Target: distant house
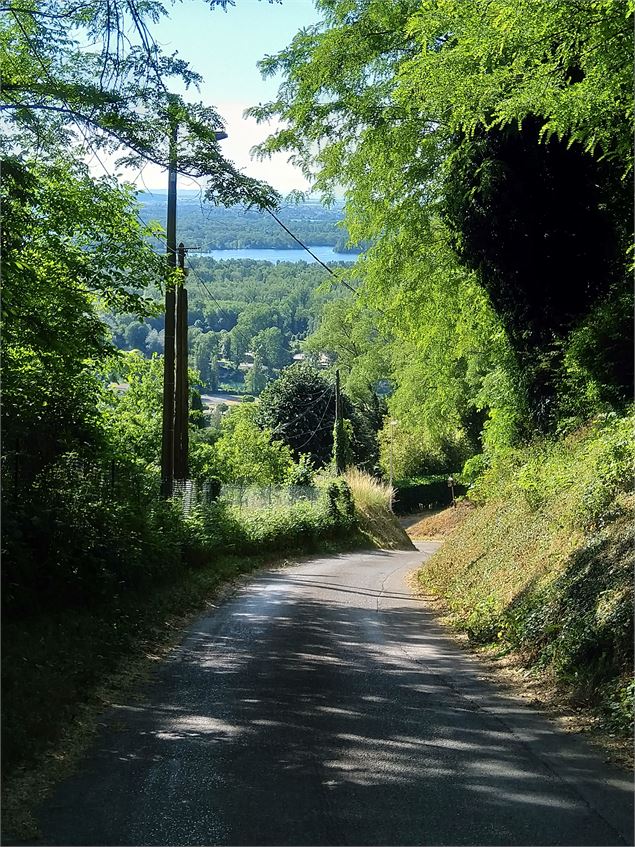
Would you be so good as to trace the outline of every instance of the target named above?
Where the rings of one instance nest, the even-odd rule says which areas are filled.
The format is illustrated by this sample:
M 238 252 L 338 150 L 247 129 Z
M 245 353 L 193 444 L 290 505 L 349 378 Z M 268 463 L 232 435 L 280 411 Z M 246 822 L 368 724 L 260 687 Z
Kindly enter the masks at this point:
M 109 389 L 118 395 L 122 395 L 126 393 L 130 387 L 130 384 L 126 382 L 118 383 L 109 383 Z
M 319 369 L 325 369 L 329 367 L 332 363 L 330 357 L 325 353 L 321 353 L 317 356 L 317 360 L 316 364 Z M 298 353 L 293 355 L 293 362 L 301 362 L 306 361 L 307 357 L 305 353 Z

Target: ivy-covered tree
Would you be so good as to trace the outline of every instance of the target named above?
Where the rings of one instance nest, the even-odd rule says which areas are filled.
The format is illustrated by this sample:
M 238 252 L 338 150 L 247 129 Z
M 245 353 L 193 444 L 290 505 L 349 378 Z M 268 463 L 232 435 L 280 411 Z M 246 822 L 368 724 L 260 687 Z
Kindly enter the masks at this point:
M 427 0 L 414 2 L 322 0 L 322 22 L 298 33 L 286 49 L 260 63 L 263 74 L 283 73 L 277 100 L 250 110 L 257 119 L 279 118 L 284 125 L 259 148 L 262 155 L 283 150 L 301 162 L 315 189 L 330 197 L 342 185 L 346 193 L 346 224 L 354 244 L 367 239 L 372 245 L 358 264 L 359 298 L 384 313 L 386 330 L 404 339 L 403 350 L 435 350 L 434 365 L 420 356 L 420 383 L 433 386 L 416 410 L 461 428 L 483 410 L 492 431 L 523 434 L 517 420 L 525 418 L 529 427 L 552 424 L 555 415 L 543 412 L 564 374 L 559 350 L 605 294 L 618 303 L 624 278 L 623 177 L 630 172 L 633 119 L 631 31 L 634 3 L 608 0 L 580 4 L 577 0 Z M 456 290 L 468 292 L 476 283 L 488 294 L 455 320 Z M 535 245 L 527 273 L 518 254 L 513 274 L 505 258 L 514 261 L 514 239 L 530 237 Z M 511 310 L 539 311 L 541 326 L 513 329 Z M 534 337 L 542 345 L 529 370 L 525 353 Z M 485 230 L 491 214 L 501 229 L 478 241 L 477 229 Z M 439 399 L 452 409 L 450 418 L 439 416 Z M 516 421 L 499 429 L 496 420 Z M 403 373 L 394 372 L 393 380 L 403 383 Z M 524 273 L 523 290 L 515 291 Z M 514 168 L 514 155 L 524 163 Z

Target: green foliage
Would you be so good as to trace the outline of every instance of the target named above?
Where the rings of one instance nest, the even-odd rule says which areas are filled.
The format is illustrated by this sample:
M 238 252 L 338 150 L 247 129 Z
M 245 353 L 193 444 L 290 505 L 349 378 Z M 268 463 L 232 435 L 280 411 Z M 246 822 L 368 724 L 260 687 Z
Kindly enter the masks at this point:
M 218 460 L 218 474 L 223 481 L 254 483 L 262 485 L 284 482 L 293 462 L 291 449 L 280 441 L 273 440 L 271 431 L 260 429 L 257 423 L 258 410 L 252 403 L 233 408 L 222 420 L 220 437 L 214 446 Z
M 570 526 L 588 529 L 602 525 L 616 496 L 632 488 L 635 451 L 632 439 L 633 419 L 612 413 L 599 417 L 582 431 L 576 431 L 564 439 L 540 441 L 525 449 L 501 454 L 475 482 L 471 495 L 474 499 L 485 500 L 508 493 L 520 492 L 532 510 L 541 510 L 558 498 L 564 498 L 568 504 L 567 519 Z M 577 455 L 583 445 L 585 461 L 572 461 L 571 457 Z
M 332 431 L 334 420 L 334 387 L 317 371 L 304 364 L 297 364 L 285 369 L 277 380 L 269 384 L 261 396 L 258 404 L 256 421 L 260 426 L 268 428 L 291 448 L 298 459 L 302 453 L 307 453 L 318 467 L 322 467 L 330 461 L 332 450 Z
M 0 68 L 4 82 L 2 92 L 3 115 L 8 128 L 3 140 L 3 149 L 57 149 L 85 143 L 120 154 L 119 161 L 140 166 L 150 161 L 168 167 L 170 126 L 173 121 L 179 122 L 179 168 L 182 173 L 211 180 L 206 192 L 207 199 L 227 204 L 244 203 L 268 207 L 276 205 L 277 195 L 270 187 L 244 175 L 221 155 L 216 133 L 224 127 L 215 109 L 169 92 L 167 81 L 173 78 L 188 89 L 202 80 L 177 54 L 165 56 L 148 29 L 168 11 L 155 0 L 143 3 L 120 0 L 73 6 L 62 0 L 51 0 L 44 10 L 30 4 L 10 7 L 0 22 Z
M 196 335 L 192 345 L 192 351 L 193 365 L 200 375 L 201 384 L 213 391 L 218 389 L 218 371 L 219 337 L 218 333 L 212 332 L 201 332 Z
M 106 361 L 104 372 L 108 373 L 115 369 L 120 381 L 127 387 L 120 392 L 114 386 L 106 385 L 103 391 L 103 422 L 111 444 L 117 456 L 127 456 L 129 460 L 141 460 L 147 464 L 158 463 L 161 446 L 163 380 L 163 358 L 155 355 L 149 361 L 135 350 Z
M 260 355 L 255 353 L 253 363 L 245 378 L 245 390 L 251 395 L 255 397 L 261 394 L 268 382 L 266 374 L 263 367 Z
M 307 454 L 301 454 L 297 463 L 294 463 L 287 472 L 285 483 L 292 486 L 308 486 L 313 485 L 315 481 L 316 469 L 309 455 Z
M 99 304 L 144 314 L 150 303 L 139 291 L 157 281 L 163 271 L 162 260 L 151 251 L 145 239 L 148 231 L 137 221 L 130 192 L 115 186 L 111 180 L 93 180 L 84 165 L 60 158 L 46 164 L 8 159 L 3 169 L 3 350 L 2 369 L 3 391 L 3 431 L 5 448 L 20 453 L 21 480 L 25 483 L 64 452 L 100 449 L 104 439 L 97 408 L 101 385 L 95 374 L 95 364 L 111 353 L 106 330 L 96 313 Z
M 287 364 L 289 359 L 288 353 L 285 353 L 285 340 L 281 329 L 276 326 L 271 326 L 262 330 L 255 335 L 252 342 L 254 354 L 262 360 L 263 364 L 271 368 L 280 368 Z
M 420 581 L 447 600 L 455 623 L 475 641 L 520 650 L 528 665 L 551 672 L 565 688 L 599 707 L 614 730 L 627 732 L 633 715 L 627 685 L 632 678 L 633 644 L 633 472 L 632 418 L 609 415 L 557 441 L 543 441 L 498 457 L 474 485 L 474 495 L 482 502 L 420 572 Z
M 379 315 L 363 305 L 358 298 L 347 296 L 324 304 L 319 324 L 316 329 L 302 344 L 302 350 L 315 360 L 321 355 L 327 355 L 331 363 L 330 371 L 340 370 L 344 390 L 352 399 L 372 412 L 377 403 L 377 392 L 382 388 L 382 384 L 391 374 L 391 360 L 390 335 L 379 331 L 381 320 Z
M 335 420 L 335 406 L 334 385 L 321 373 L 307 364 L 299 363 L 284 369 L 277 380 L 270 383 L 260 397 L 256 419 L 259 425 L 268 428 L 291 448 L 297 458 L 306 452 L 319 469 L 330 463 L 333 455 L 333 432 Z M 349 458 L 356 464 L 373 466 L 376 461 L 377 447 L 373 423 L 362 409 L 358 408 L 342 393 L 342 414 L 350 423 L 348 430 Z
M 623 319 L 625 265 L 629 213 L 622 176 L 630 170 L 632 126 L 630 28 L 633 3 L 514 0 L 428 0 L 422 3 L 354 2 L 321 2 L 322 22 L 298 33 L 287 48 L 261 62 L 263 75 L 284 75 L 276 101 L 249 110 L 259 121 L 278 117 L 284 125 L 260 146 L 261 155 L 284 151 L 302 163 L 316 190 L 330 198 L 341 185 L 346 191 L 345 221 L 353 243 L 371 243 L 354 270 L 358 295 L 354 309 L 335 305 L 316 336 L 315 349 L 327 347 L 349 373 L 373 374 L 374 357 L 361 321 L 355 336 L 360 309 L 388 342 L 381 377 L 395 389 L 387 409 L 413 443 L 427 443 L 428 456 L 419 451 L 421 470 L 448 444 L 462 446 L 463 459 L 520 444 L 536 425 L 549 429 L 565 416 L 582 418 L 632 395 L 627 348 L 630 331 Z M 593 336 L 610 342 L 593 363 Z

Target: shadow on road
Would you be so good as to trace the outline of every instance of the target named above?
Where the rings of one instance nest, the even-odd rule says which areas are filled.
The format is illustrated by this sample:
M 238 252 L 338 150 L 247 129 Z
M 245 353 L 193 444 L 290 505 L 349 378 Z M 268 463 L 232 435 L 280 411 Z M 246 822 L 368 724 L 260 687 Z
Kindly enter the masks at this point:
M 43 811 L 42 822 L 47 844 L 443 844 L 516 845 L 625 843 L 612 826 L 588 809 L 574 790 L 557 777 L 543 752 L 552 749 L 553 729 L 538 717 L 532 719 L 521 705 L 500 698 L 496 715 L 484 706 L 482 686 L 468 657 L 463 657 L 423 607 L 414 608 L 410 594 L 341 584 L 323 574 L 301 571 L 297 575 L 271 574 L 195 628 L 146 693 L 145 702 L 112 708 L 97 747 L 78 775 L 65 782 Z M 581 783 L 597 779 L 597 759 L 583 747 L 570 746 L 558 755 L 569 778 Z M 627 787 L 612 787 L 617 803 L 629 804 Z M 377 603 L 394 602 L 377 612 Z

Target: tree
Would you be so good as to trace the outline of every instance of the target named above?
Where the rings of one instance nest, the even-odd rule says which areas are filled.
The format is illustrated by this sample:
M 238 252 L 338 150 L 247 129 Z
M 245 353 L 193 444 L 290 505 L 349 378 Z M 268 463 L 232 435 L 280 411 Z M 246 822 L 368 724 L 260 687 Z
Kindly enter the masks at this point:
M 62 158 L 46 164 L 8 158 L 3 165 L 3 220 L 2 243 L 3 267 L 3 409 L 3 432 L 6 445 L 20 439 L 23 468 L 30 466 L 34 473 L 66 451 L 93 449 L 103 441 L 97 410 L 99 385 L 94 366 L 112 352 L 106 326 L 98 317 L 98 304 L 104 304 L 115 312 L 144 315 L 149 305 L 141 290 L 156 283 L 163 273 L 163 264 L 145 240 L 148 232 L 135 215 L 131 193 L 106 179 L 92 180 L 85 165 Z
M 193 345 L 193 356 L 195 368 L 199 371 L 202 384 L 214 390 L 217 386 L 218 381 L 217 358 L 219 350 L 219 338 L 218 333 L 212 332 L 198 334 Z M 211 385 L 215 382 L 215 386 Z
M 261 426 L 269 429 L 291 448 L 297 460 L 305 453 L 319 469 L 329 464 L 333 454 L 333 436 L 335 417 L 335 398 L 334 385 L 318 371 L 305 364 L 296 364 L 282 370 L 279 377 L 268 384 L 259 399 L 255 421 Z M 373 467 L 377 459 L 378 452 L 375 431 L 364 413 L 359 411 L 343 392 L 341 396 L 343 418 L 350 422 L 347 440 L 350 446 L 350 457 L 357 465 Z
M 544 429 L 557 420 L 557 394 L 560 389 L 564 343 L 573 329 L 602 301 L 630 285 L 624 264 L 628 242 L 628 202 L 621 176 L 605 162 L 597 162 L 578 145 L 571 146 L 553 137 L 539 144 L 541 125 L 535 118 L 526 119 L 521 129 L 513 127 L 476 131 L 472 140 L 461 143 L 448 168 L 443 215 L 451 226 L 455 248 L 462 262 L 476 272 L 505 328 L 517 358 L 527 399 L 535 423 Z M 613 384 L 618 378 L 616 373 L 607 375 Z
M 214 446 L 218 457 L 220 477 L 223 481 L 265 485 L 283 483 L 293 463 L 291 451 L 268 430 L 261 429 L 255 422 L 256 411 L 253 404 L 246 404 L 233 408 L 221 421 L 221 436 Z
M 257 397 L 264 389 L 268 382 L 267 377 L 263 369 L 259 354 L 257 352 L 254 357 L 254 361 L 252 366 L 245 376 L 245 389 L 249 394 Z
M 182 59 L 164 55 L 150 33 L 149 23 L 167 12 L 158 2 L 143 3 L 126 0 L 102 0 L 89 6 L 54 0 L 44 3 L 10 5 L 0 23 L 0 67 L 3 79 L 2 114 L 10 129 L 5 136 L 5 149 L 14 147 L 59 149 L 59 144 L 88 143 L 95 148 L 123 152 L 122 162 L 139 166 L 149 161 L 167 167 L 171 126 L 179 124 L 179 171 L 195 178 L 212 178 L 206 194 L 209 199 L 226 203 L 244 202 L 267 206 L 276 204 L 276 194 L 267 186 L 244 175 L 221 155 L 215 132 L 224 128 L 216 110 L 171 93 L 166 82 L 173 78 L 188 87 L 201 81 Z
M 252 346 L 255 354 L 258 354 L 264 364 L 269 367 L 279 369 L 289 362 L 289 355 L 285 348 L 285 340 L 281 329 L 277 326 L 270 326 L 256 333 L 252 340 Z
M 159 332 L 155 329 L 151 329 L 146 338 L 145 348 L 147 355 L 151 356 L 155 354 L 162 354 L 164 350 L 164 331 Z
M 264 75 L 281 72 L 284 78 L 276 101 L 249 110 L 258 119 L 279 118 L 284 126 L 259 147 L 261 155 L 283 150 L 301 162 L 314 187 L 330 199 L 338 186 L 346 190 L 346 224 L 354 244 L 368 240 L 372 245 L 357 263 L 358 299 L 382 313 L 381 328 L 420 360 L 406 365 L 418 404 L 408 406 L 412 415 L 444 423 L 449 440 L 490 417 L 483 433 L 492 435 L 495 420 L 506 420 L 505 432 L 512 438 L 524 434 L 517 421 L 551 426 L 558 415 L 542 413 L 564 379 L 562 351 L 605 294 L 617 305 L 624 278 L 623 175 L 631 170 L 632 105 L 631 2 L 580 3 L 575 0 L 430 0 L 394 4 L 334 1 L 321 3 L 323 22 L 297 34 L 288 48 L 260 63 Z M 458 291 L 463 296 L 477 285 L 483 287 L 474 310 L 462 307 L 460 321 L 453 316 Z M 528 237 L 536 248 L 526 277 L 513 240 Z M 539 304 L 540 320 L 523 337 L 518 314 Z M 405 399 L 403 371 L 392 368 L 397 390 Z M 524 352 L 537 337 L 542 345 L 529 364 Z M 422 356 L 432 350 L 442 378 Z M 523 149 L 528 171 L 513 165 Z M 611 379 L 623 380 L 626 369 L 621 367 Z M 559 261 L 571 252 L 571 268 Z M 486 232 L 492 218 L 499 232 Z
M 332 362 L 331 370 L 339 369 L 343 377 L 345 390 L 351 398 L 365 406 L 371 415 L 377 403 L 376 392 L 381 382 L 390 378 L 392 370 L 390 358 L 391 336 L 379 330 L 382 319 L 357 298 L 346 296 L 325 304 L 318 328 L 302 344 L 302 350 L 315 356 L 327 354 Z
M 161 441 L 161 417 L 163 386 L 163 361 L 157 354 L 148 359 L 144 358 L 138 351 L 134 350 L 107 362 L 105 371 L 116 368 L 121 379 L 129 387 L 122 393 L 118 393 L 109 386 L 105 387 L 102 397 L 102 414 L 109 440 L 118 456 L 125 456 L 134 461 L 142 461 L 148 464 L 158 464 Z
M 150 331 L 150 327 L 146 323 L 138 321 L 132 321 L 126 328 L 124 335 L 126 344 L 129 349 L 137 349 L 141 351 L 145 349 L 146 340 Z
M 254 338 L 262 331 L 273 327 L 279 320 L 279 316 L 276 310 L 264 304 L 254 303 L 246 306 L 240 313 L 235 327 L 231 330 L 232 344 L 232 355 L 237 365 L 244 359 L 245 352 L 250 352 L 253 345 Z
M 305 452 L 319 468 L 327 464 L 331 460 L 335 408 L 334 403 L 334 387 L 317 371 L 301 363 L 284 369 L 276 380 L 269 383 L 260 396 L 255 420 L 258 425 L 269 430 L 291 448 L 297 460 Z

